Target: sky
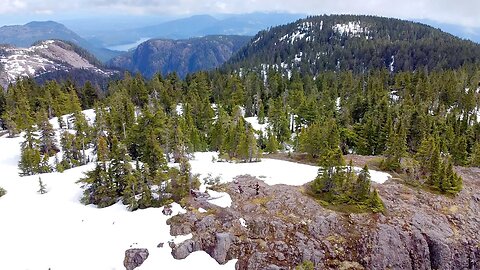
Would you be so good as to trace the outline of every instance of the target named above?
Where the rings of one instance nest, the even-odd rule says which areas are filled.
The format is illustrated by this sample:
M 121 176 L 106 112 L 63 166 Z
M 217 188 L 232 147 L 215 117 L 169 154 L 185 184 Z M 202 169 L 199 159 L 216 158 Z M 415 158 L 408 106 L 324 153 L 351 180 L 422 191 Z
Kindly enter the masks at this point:
M 406 19 L 431 21 L 443 24 L 449 24 L 463 27 L 467 31 L 475 31 L 475 27 L 480 29 L 480 17 L 478 13 L 480 6 L 480 0 L 405 0 L 401 1 L 395 0 L 264 0 L 131 0 L 2 0 L 0 7 L 0 24 L 9 24 L 38 19 L 64 20 L 71 18 L 82 18 L 90 16 L 111 15 L 155 15 L 186 16 L 198 14 L 231 14 L 258 12 L 280 12 L 299 13 L 312 15 L 329 14 L 367 14 Z

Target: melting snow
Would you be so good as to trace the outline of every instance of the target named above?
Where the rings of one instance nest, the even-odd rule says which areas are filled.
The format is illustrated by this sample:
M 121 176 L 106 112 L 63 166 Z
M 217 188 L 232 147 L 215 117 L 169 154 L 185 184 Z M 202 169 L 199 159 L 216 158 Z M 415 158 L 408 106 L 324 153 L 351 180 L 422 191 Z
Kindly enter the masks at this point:
M 394 68 L 395 58 L 393 54 L 391 57 L 391 62 L 389 66 L 390 72 L 394 72 Z
M 317 25 L 313 22 L 306 21 L 301 23 L 297 25 L 296 29 L 291 33 L 287 34 L 283 36 L 279 39 L 280 42 L 287 41 L 288 43 L 293 44 L 298 40 L 300 40 L 307 36 L 306 41 L 314 41 L 314 37 L 308 36 L 315 31 L 315 26 Z M 318 27 L 320 31 L 323 30 L 323 21 L 321 21 L 319 27 Z
M 368 35 L 369 32 L 367 28 L 361 26 L 360 21 L 353 21 L 355 22 L 350 22 L 343 24 L 344 23 L 332 25 L 332 30 L 336 31 L 337 32 L 341 35 L 345 34 L 349 36 L 359 37 L 361 35 L 360 34 L 364 33 Z
M 247 226 L 245 219 L 241 218 L 240 217 L 239 221 L 242 226 L 246 228 Z

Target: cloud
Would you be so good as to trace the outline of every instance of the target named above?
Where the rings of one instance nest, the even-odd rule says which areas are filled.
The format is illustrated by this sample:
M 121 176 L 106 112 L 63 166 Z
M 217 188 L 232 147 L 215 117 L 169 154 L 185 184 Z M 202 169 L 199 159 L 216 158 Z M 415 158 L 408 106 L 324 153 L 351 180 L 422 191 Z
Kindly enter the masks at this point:
M 17 12 L 41 13 L 45 11 L 51 11 L 55 14 L 74 10 L 86 13 L 90 12 L 125 13 L 135 14 L 180 15 L 227 13 L 272 12 L 304 13 L 312 15 L 321 14 L 336 14 L 340 13 L 376 15 L 406 19 L 426 19 L 438 22 L 459 25 L 471 28 L 480 27 L 480 18 L 477 14 L 480 9 L 480 0 L 459 0 L 455 1 L 447 0 L 365 0 L 361 1 L 355 0 L 231 0 L 178 0 L 174 1 L 168 0 L 65 0 L 61 1 L 55 0 L 3 0 L 0 6 L 0 14 L 11 14 Z
M 21 10 L 27 7 L 28 5 L 27 1 L 15 0 L 3 0 L 1 5 L 0 6 L 0 13 L 2 14 L 14 12 Z

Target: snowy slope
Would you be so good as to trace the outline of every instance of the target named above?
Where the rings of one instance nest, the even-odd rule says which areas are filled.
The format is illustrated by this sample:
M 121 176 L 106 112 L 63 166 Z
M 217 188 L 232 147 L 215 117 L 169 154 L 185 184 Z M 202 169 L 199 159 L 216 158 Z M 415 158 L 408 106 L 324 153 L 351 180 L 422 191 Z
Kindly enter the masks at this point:
M 20 77 L 35 77 L 56 71 L 69 71 L 73 69 L 84 69 L 92 71 L 100 75 L 109 76 L 113 74 L 111 71 L 107 71 L 95 66 L 86 59 L 74 51 L 71 46 L 61 41 L 48 40 L 27 48 L 19 48 L 8 45 L 0 46 L 0 85 L 5 86 L 14 81 Z
M 7 190 L 7 195 L 0 198 L 1 233 L 0 252 L 2 256 L 1 269 L 16 270 L 44 270 L 49 269 L 88 270 L 123 269 L 124 251 L 131 247 L 147 248 L 151 255 L 139 269 L 143 270 L 158 269 L 191 269 L 193 265 L 197 269 L 235 269 L 236 260 L 232 260 L 225 265 L 220 265 L 206 253 L 201 251 L 193 253 L 183 260 L 176 260 L 172 257 L 168 241 L 180 242 L 189 239 L 191 235 L 175 237 L 170 235 L 170 229 L 166 222 L 169 217 L 163 215 L 161 207 L 130 212 L 120 203 L 101 209 L 91 206 L 85 206 L 79 202 L 82 192 L 80 185 L 76 183 L 85 172 L 93 168 L 94 164 L 79 167 L 60 173 L 53 173 L 37 176 L 19 177 L 17 166 L 20 155 L 20 144 L 23 139 L 0 137 L 0 170 L 3 174 L 0 178 L 0 186 Z M 248 174 L 255 176 L 271 185 L 280 184 L 301 185 L 314 179 L 319 167 L 271 159 L 264 159 L 259 163 L 240 164 L 221 162 L 212 163 L 212 156 L 216 157 L 218 153 L 195 153 L 195 157 L 191 162 L 192 172 L 201 174 L 200 179 L 209 176 L 221 176 L 221 182 L 233 181 L 234 176 Z M 231 197 L 225 193 L 209 191 L 210 195 L 216 199 L 209 201 L 222 207 L 230 207 Z M 388 174 L 371 171 L 373 181 L 382 182 L 387 179 Z M 37 193 L 39 176 L 46 185 L 48 193 L 41 195 Z M 92 109 L 84 112 L 91 123 L 96 116 Z M 178 205 L 173 205 L 174 214 L 185 211 Z M 50 121 L 57 127 L 56 118 Z M 156 246 L 161 243 L 165 243 L 161 249 Z
M 184 260 L 175 260 L 171 255 L 168 241 L 181 242 L 191 237 L 191 235 L 176 238 L 171 236 L 166 221 L 169 217 L 162 215 L 162 209 L 154 208 L 130 212 L 120 203 L 103 209 L 82 205 L 79 201 L 83 191 L 76 182 L 82 177 L 83 173 L 93 168 L 93 164 L 75 168 L 61 173 L 54 173 L 39 175 L 47 187 L 48 193 L 41 195 L 37 193 L 39 176 L 19 177 L 17 167 L 20 154 L 20 144 L 23 139 L 0 137 L 0 146 L 1 151 L 0 160 L 0 185 L 7 190 L 7 195 L 0 198 L 0 208 L 2 239 L 0 243 L 0 253 L 2 257 L 1 269 L 18 270 L 53 269 L 86 270 L 124 269 L 123 262 L 125 250 L 131 247 L 147 248 L 151 255 L 140 269 L 188 269 L 192 264 L 202 269 L 234 269 L 235 260 L 221 266 L 205 252 L 196 252 Z M 178 205 L 173 205 L 174 214 L 183 211 Z M 164 248 L 157 248 L 158 243 L 164 243 Z M 86 115 L 91 115 L 91 111 L 85 111 Z M 57 119 L 52 119 L 53 124 Z

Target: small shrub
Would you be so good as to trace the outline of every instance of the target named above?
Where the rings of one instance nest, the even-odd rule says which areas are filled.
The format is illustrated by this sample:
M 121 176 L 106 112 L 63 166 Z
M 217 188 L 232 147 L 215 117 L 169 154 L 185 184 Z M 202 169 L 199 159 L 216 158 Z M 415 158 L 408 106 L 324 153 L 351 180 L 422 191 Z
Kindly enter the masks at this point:
M 0 197 L 4 196 L 7 192 L 6 191 L 6 190 L 1 187 L 0 188 Z

